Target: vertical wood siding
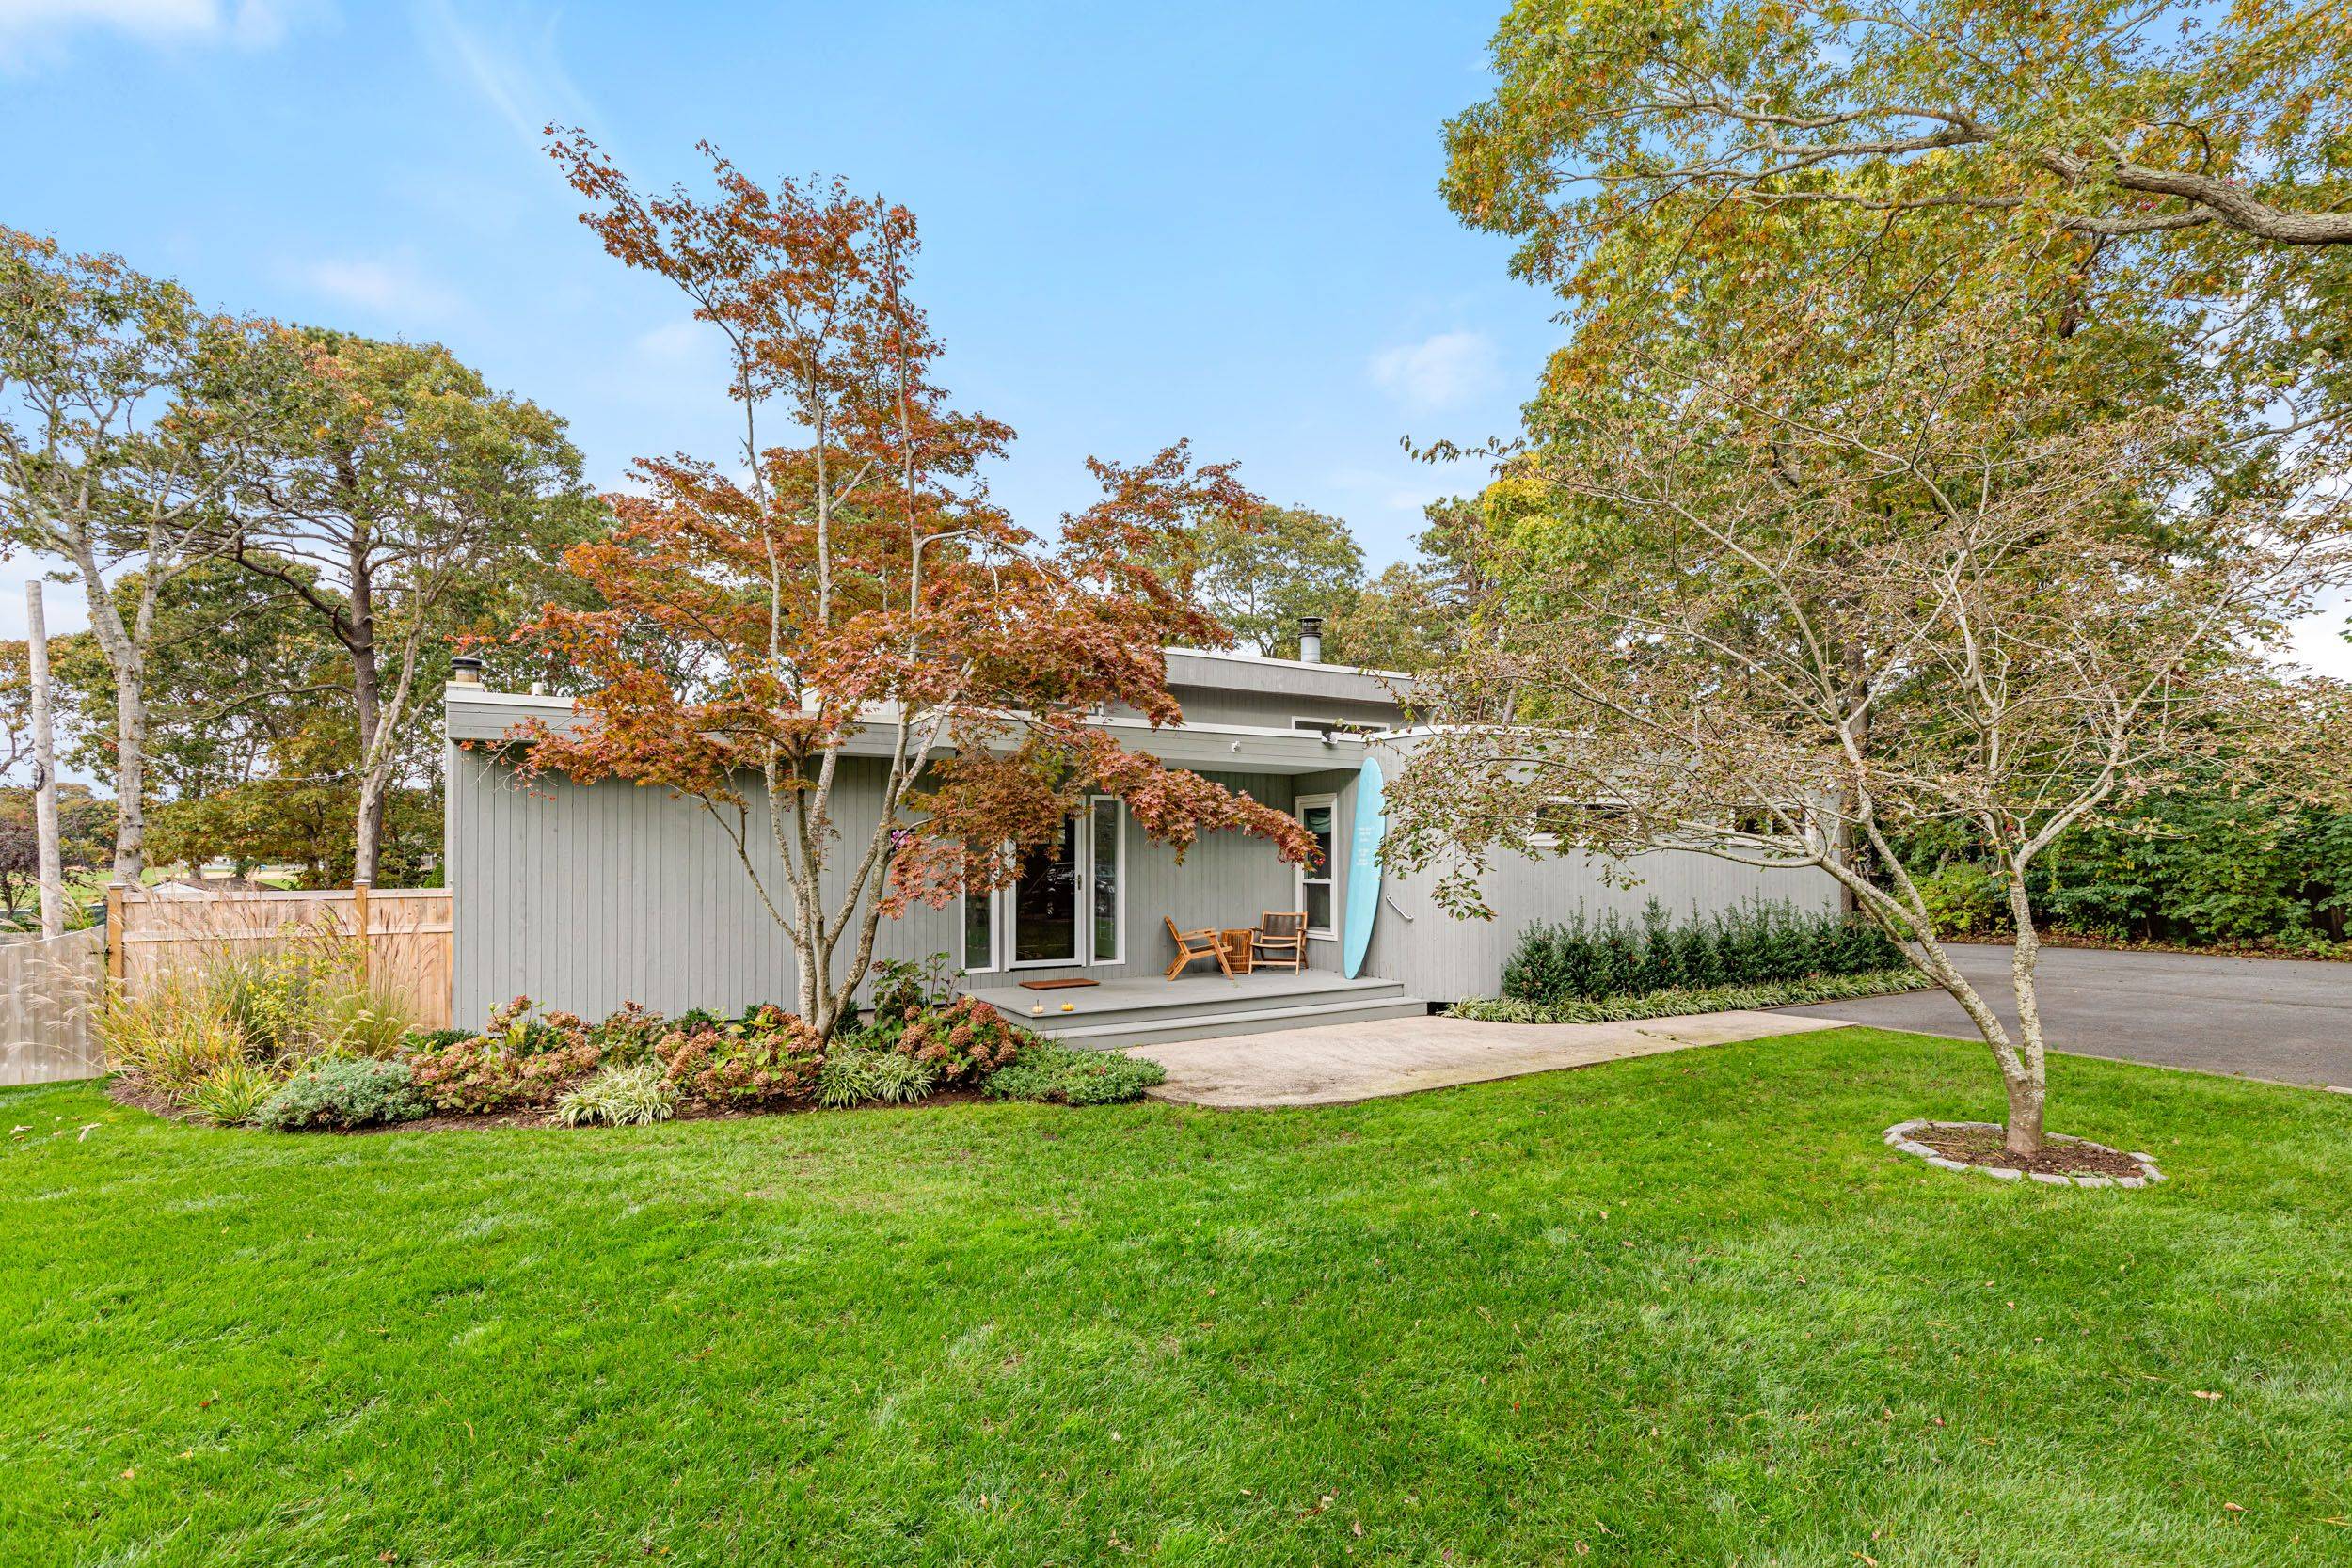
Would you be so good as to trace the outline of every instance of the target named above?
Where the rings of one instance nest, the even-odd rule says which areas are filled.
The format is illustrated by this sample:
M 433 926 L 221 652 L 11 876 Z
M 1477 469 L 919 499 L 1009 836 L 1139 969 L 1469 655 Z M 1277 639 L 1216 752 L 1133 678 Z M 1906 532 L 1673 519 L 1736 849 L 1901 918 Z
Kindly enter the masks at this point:
M 1539 857 L 1500 854 L 1481 883 L 1484 899 L 1493 912 L 1492 920 L 1459 919 L 1438 907 L 1433 895 L 1436 875 L 1383 876 L 1383 900 L 1364 972 L 1401 982 L 1413 994 L 1436 1003 L 1498 993 L 1502 965 L 1527 925 L 1567 918 L 1581 911 L 1597 918 L 1612 911 L 1636 916 L 1652 897 L 1677 917 L 1694 911 L 1706 913 L 1755 900 L 1785 902 L 1804 911 L 1832 911 L 1840 905 L 1836 880 L 1817 870 L 1767 871 L 1689 851 L 1664 851 L 1634 857 L 1612 866 L 1601 857 L 1573 851 Z M 1401 750 L 1384 746 L 1377 755 L 1391 779 L 1406 762 Z M 1639 879 L 1630 888 L 1613 884 L 1611 870 Z M 1352 817 L 1352 794 L 1342 807 Z
M 525 789 L 484 753 L 450 749 L 446 856 L 456 931 L 453 1009 L 458 1024 L 476 1023 L 492 1007 L 517 993 L 594 1018 L 630 999 L 669 1013 L 698 1006 L 727 1010 L 794 997 L 794 965 L 787 940 L 762 905 L 724 831 L 696 803 L 612 780 L 589 786 L 544 779 Z M 1163 972 L 1172 953 L 1162 917 L 1186 927 L 1253 923 L 1262 910 L 1290 908 L 1294 875 L 1264 842 L 1231 832 L 1203 835 L 1182 862 L 1128 822 L 1123 846 L 1127 869 L 1122 964 L 1021 970 L 1019 979 L 1081 974 L 1104 979 Z M 960 953 L 961 911 L 954 902 L 940 911 L 920 907 L 881 927 L 877 956 L 922 959 L 936 952 Z M 850 758 L 834 797 L 843 849 L 862 846 L 876 818 L 882 763 Z M 1294 781 L 1277 774 L 1218 774 L 1219 782 L 1287 811 Z M 782 906 L 781 865 L 756 812 L 749 832 L 753 864 Z M 846 869 L 831 868 L 825 881 L 829 898 L 846 885 Z

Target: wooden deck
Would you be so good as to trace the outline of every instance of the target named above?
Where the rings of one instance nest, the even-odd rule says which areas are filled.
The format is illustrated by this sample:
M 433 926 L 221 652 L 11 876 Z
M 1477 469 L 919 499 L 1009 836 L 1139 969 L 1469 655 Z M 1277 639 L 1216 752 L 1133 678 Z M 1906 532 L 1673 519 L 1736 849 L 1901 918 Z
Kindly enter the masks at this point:
M 1329 972 L 1260 972 L 1229 979 L 1212 969 L 1173 979 L 1133 977 L 1108 980 L 1098 986 L 1037 991 L 1021 990 L 1016 976 L 977 976 L 961 988 L 1024 1026 L 1076 1046 L 1098 1049 L 1375 1020 L 1426 1016 L 1427 1006 L 1393 981 L 1367 978 L 1350 980 Z

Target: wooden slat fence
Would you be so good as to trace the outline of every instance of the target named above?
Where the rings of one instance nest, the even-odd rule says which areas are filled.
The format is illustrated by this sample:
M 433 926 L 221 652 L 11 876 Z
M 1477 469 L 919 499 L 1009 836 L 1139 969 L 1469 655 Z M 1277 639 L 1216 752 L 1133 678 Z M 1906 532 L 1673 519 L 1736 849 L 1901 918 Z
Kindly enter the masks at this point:
M 93 1077 L 103 1071 L 103 1049 L 96 1035 L 95 1018 L 103 991 L 105 967 L 104 930 L 94 927 L 46 940 L 32 936 L 0 945 L 0 1086 Z
M 405 1001 L 422 1028 L 447 1027 L 451 1017 L 452 895 L 445 890 L 368 890 L 364 897 L 353 890 L 234 893 L 198 897 L 163 897 L 147 889 L 110 890 L 110 910 L 119 913 L 121 936 L 112 954 L 115 975 L 134 997 L 157 975 L 221 951 L 252 944 L 297 940 L 308 931 L 325 930 L 345 938 L 359 933 L 363 917 L 370 975 Z

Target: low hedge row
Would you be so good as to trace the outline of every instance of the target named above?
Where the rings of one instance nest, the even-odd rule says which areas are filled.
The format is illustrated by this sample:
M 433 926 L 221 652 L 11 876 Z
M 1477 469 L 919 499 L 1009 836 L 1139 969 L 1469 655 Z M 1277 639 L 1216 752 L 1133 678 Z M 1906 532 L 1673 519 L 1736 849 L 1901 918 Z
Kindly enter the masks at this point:
M 1546 1006 L 1682 989 L 1787 983 L 1817 975 L 1860 974 L 1895 968 L 1905 962 L 1901 949 L 1874 926 L 1833 912 L 1805 912 L 1785 904 L 1760 901 L 1677 922 L 1653 898 L 1637 920 L 1613 912 L 1596 920 L 1581 911 L 1567 922 L 1533 925 L 1524 930 L 1501 976 L 1503 998 Z

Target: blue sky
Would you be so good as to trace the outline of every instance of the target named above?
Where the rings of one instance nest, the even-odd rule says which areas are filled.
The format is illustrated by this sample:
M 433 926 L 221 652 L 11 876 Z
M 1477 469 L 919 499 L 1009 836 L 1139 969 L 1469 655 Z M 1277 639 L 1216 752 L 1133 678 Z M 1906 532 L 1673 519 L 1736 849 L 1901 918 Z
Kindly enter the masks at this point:
M 566 416 L 597 483 L 614 483 L 633 454 L 681 450 L 723 457 L 732 437 L 710 342 L 667 286 L 612 262 L 574 219 L 580 204 L 538 148 L 548 118 L 585 125 L 642 183 L 696 177 L 695 140 L 707 136 L 754 173 L 836 173 L 914 209 L 924 229 L 919 293 L 948 347 L 945 376 L 961 402 L 1009 421 L 1021 435 L 994 489 L 1033 525 L 1088 499 L 1087 454 L 1135 459 L 1181 436 L 1270 497 L 1346 516 L 1376 564 L 1405 555 L 1423 500 L 1479 481 L 1414 464 L 1398 438 L 1505 434 L 1558 332 L 1548 297 L 1505 277 L 1506 243 L 1462 230 L 1436 195 L 1441 119 L 1481 96 L 1498 0 L 1451 4 L 849 4 L 558 6 L 447 0 L 0 0 L 0 135 L 12 150 L 0 220 L 181 278 L 206 303 L 388 336 L 440 340 L 505 388 Z M 22 635 L 21 562 L 0 571 L 0 635 Z M 74 593 L 52 589 L 53 625 L 82 625 Z
M 1346 516 L 1376 565 L 1405 555 L 1424 500 L 1480 482 L 1476 467 L 1446 474 L 1408 460 L 1398 438 L 1507 435 L 1558 331 L 1550 298 L 1507 278 L 1505 242 L 1462 230 L 1436 196 L 1441 120 L 1486 93 L 1485 46 L 1502 1 L 1015 4 L 818 3 L 561 6 L 503 0 L 0 0 L 0 143 L 10 150 L 0 220 L 180 277 L 210 304 L 381 335 L 440 340 L 506 388 L 566 416 L 597 483 L 614 483 L 636 453 L 734 451 L 718 363 L 677 295 L 602 256 L 539 144 L 548 119 L 587 126 L 644 184 L 699 176 L 693 143 L 707 136 L 755 173 L 834 173 L 914 208 L 924 226 L 919 293 L 949 347 L 945 376 L 962 403 L 1009 421 L 1021 436 L 995 492 L 1035 526 L 1089 499 L 1086 455 L 1136 459 L 1182 436 L 1269 496 Z M 2352 677 L 2343 602 L 2299 626 L 2296 654 L 2312 667 Z M 0 563 L 0 636 L 22 636 L 24 560 Z M 80 626 L 78 593 L 51 591 L 53 628 Z

